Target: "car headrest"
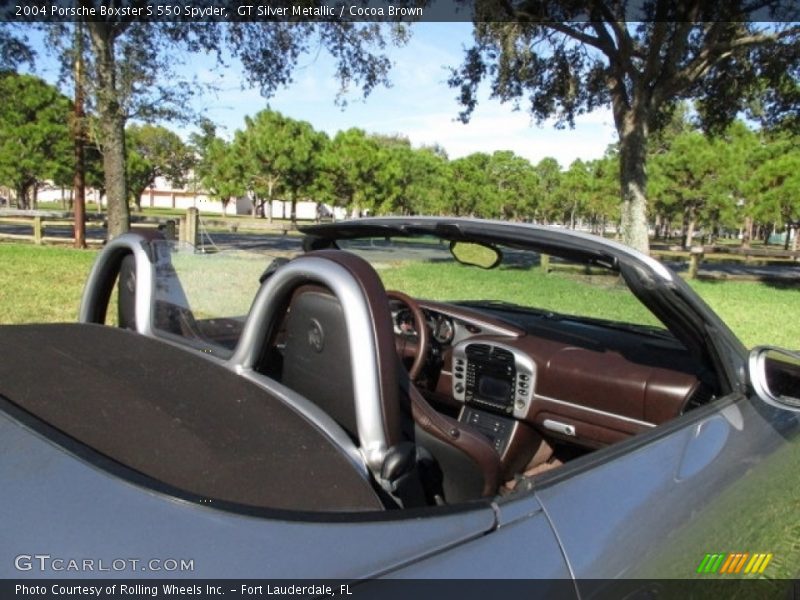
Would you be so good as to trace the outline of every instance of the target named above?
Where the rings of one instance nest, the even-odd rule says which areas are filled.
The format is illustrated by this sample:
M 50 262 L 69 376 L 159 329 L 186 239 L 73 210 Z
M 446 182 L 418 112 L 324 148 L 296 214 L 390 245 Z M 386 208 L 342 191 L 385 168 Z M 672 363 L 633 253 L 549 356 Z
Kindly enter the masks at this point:
M 398 379 L 399 361 L 395 349 L 391 313 L 383 284 L 374 269 L 362 258 L 341 250 L 321 250 L 299 256 L 275 271 L 260 288 L 231 361 L 235 369 L 253 369 L 264 356 L 294 294 L 300 286 L 315 284 L 327 290 L 338 300 L 348 335 L 349 356 L 359 444 L 368 465 L 374 469 L 380 469 L 387 450 L 402 440 Z

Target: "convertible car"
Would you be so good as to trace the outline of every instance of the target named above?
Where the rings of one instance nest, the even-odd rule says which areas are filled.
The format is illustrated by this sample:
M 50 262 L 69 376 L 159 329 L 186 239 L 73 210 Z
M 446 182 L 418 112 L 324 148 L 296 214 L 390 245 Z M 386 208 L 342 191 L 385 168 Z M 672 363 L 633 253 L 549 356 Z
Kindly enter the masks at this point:
M 715 313 L 675 274 L 656 260 L 598 236 L 532 225 L 449 218 L 374 218 L 301 227 L 302 239 L 285 238 L 244 252 L 201 253 L 152 236 L 129 232 L 106 244 L 88 278 L 77 323 L 0 327 L 0 476 L 4 511 L 0 577 L 167 577 L 366 580 L 375 578 L 538 579 L 564 583 L 570 595 L 592 596 L 591 580 L 795 578 L 800 564 L 800 354 L 764 346 L 748 352 Z

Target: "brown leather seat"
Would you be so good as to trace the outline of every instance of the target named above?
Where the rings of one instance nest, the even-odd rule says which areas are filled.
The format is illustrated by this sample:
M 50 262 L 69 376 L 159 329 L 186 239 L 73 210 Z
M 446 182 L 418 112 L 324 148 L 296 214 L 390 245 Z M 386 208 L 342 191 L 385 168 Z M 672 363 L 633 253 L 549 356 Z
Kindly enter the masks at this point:
M 468 426 L 437 412 L 410 382 L 396 352 L 393 325 L 388 299 L 380 278 L 368 263 L 354 254 L 337 250 L 322 250 L 303 255 L 307 258 L 321 258 L 343 267 L 357 283 L 370 315 L 369 333 L 375 348 L 374 364 L 359 364 L 353 369 L 348 328 L 344 314 L 343 300 L 320 282 L 309 279 L 293 291 L 282 328 L 285 342 L 281 382 L 327 411 L 357 443 L 363 442 L 365 419 L 359 417 L 360 406 L 354 397 L 354 385 L 360 369 L 377 369 L 379 390 L 382 434 L 389 449 L 384 465 L 372 474 L 384 485 L 401 476 L 408 477 L 408 450 L 416 456 L 432 456 L 442 473 L 440 488 L 428 478 L 425 493 L 429 502 L 442 495 L 447 502 L 458 502 L 496 494 L 500 478 L 500 460 L 491 443 L 479 433 Z M 422 501 L 405 495 L 405 504 Z M 419 453 L 409 442 L 420 448 Z

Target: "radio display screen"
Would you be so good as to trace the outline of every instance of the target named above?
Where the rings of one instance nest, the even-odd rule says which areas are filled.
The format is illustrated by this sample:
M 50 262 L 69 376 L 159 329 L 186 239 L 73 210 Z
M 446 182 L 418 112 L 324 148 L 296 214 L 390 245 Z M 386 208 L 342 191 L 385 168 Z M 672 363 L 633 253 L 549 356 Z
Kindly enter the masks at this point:
M 512 384 L 510 380 L 505 380 L 485 375 L 480 375 L 478 383 L 478 396 L 483 399 L 496 402 L 506 406 L 510 401 L 510 396 L 512 388 Z

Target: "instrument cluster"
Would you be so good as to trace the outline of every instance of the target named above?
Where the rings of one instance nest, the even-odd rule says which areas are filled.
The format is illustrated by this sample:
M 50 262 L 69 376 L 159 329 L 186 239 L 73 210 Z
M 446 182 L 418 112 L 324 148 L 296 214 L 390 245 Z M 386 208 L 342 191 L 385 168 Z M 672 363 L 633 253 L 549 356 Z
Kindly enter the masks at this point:
M 433 338 L 440 344 L 446 345 L 452 343 L 456 332 L 456 326 L 451 318 L 434 311 L 424 310 L 428 327 L 430 328 Z M 407 308 L 402 308 L 394 312 L 394 318 L 395 332 L 404 335 L 413 336 L 417 335 L 413 316 Z

